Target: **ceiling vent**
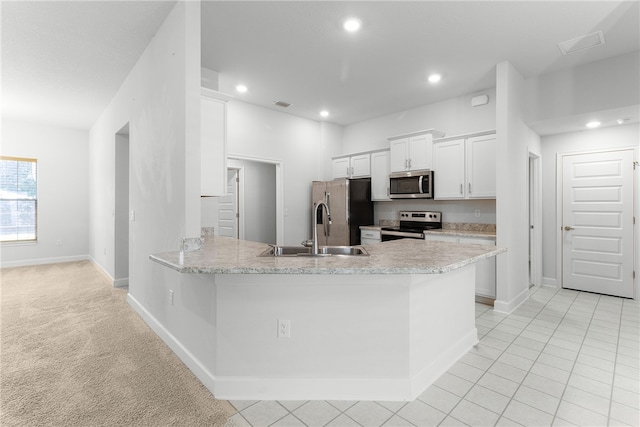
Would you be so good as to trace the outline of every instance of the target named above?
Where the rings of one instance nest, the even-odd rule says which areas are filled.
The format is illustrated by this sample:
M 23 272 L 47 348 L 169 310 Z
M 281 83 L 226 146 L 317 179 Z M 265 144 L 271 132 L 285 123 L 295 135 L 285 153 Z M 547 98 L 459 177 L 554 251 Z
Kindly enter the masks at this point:
M 563 55 L 567 55 L 579 51 L 601 45 L 605 43 L 604 33 L 601 30 L 596 32 L 569 40 L 558 44 L 558 46 Z
M 284 108 L 287 108 L 291 106 L 291 104 L 283 101 L 274 101 L 274 105 Z

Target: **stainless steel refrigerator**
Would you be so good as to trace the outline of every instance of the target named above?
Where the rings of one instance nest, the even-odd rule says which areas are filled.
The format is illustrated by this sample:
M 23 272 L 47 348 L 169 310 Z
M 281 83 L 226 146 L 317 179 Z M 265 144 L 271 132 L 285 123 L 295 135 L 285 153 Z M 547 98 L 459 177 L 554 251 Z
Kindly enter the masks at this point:
M 318 246 L 347 246 L 360 244 L 360 225 L 373 225 L 374 218 L 373 205 L 371 198 L 371 178 L 357 179 L 348 179 L 344 178 L 330 181 L 312 181 L 312 209 L 318 201 L 323 201 L 328 205 L 331 216 L 331 225 L 327 220 L 326 211 L 322 208 L 318 209 L 317 215 Z

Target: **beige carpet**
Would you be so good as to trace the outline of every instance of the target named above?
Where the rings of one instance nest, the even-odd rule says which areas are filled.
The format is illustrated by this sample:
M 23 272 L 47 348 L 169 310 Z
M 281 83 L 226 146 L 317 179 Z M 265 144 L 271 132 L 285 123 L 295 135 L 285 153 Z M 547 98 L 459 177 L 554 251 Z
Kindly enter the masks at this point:
M 1 426 L 223 426 L 235 411 L 228 402 L 215 400 L 211 394 L 126 303 L 126 290 L 114 289 L 91 263 L 85 261 L 28 267 L 0 269 L 1 320 L 0 375 Z

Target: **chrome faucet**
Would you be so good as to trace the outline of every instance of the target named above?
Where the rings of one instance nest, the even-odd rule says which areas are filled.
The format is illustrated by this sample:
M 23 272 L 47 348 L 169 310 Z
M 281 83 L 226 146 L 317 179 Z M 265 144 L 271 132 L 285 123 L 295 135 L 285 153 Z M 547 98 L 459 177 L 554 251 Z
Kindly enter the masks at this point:
M 312 255 L 318 255 L 318 248 L 317 221 L 318 209 L 322 206 L 326 210 L 328 223 L 331 224 L 331 216 L 329 208 L 327 204 L 322 201 L 317 201 L 314 205 L 312 216 L 313 229 L 312 250 Z

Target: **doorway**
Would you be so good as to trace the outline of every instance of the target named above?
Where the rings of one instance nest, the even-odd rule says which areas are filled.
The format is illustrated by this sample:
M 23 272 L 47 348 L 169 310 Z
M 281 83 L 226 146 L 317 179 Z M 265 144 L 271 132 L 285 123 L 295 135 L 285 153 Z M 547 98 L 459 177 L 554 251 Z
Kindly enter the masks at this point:
M 219 198 L 218 205 L 218 234 L 222 236 L 239 239 L 241 234 L 244 239 L 244 230 L 239 234 L 239 194 L 240 168 L 229 168 L 227 171 L 226 195 Z
M 124 127 L 117 132 L 115 136 L 115 190 L 114 213 L 114 268 L 113 287 L 127 287 L 129 283 L 129 210 L 130 153 L 129 124 L 127 123 Z
M 634 153 L 631 149 L 561 155 L 561 190 L 562 194 L 560 224 L 562 255 L 562 287 L 585 291 L 630 298 L 634 297 L 634 269 L 633 180 L 633 167 Z

